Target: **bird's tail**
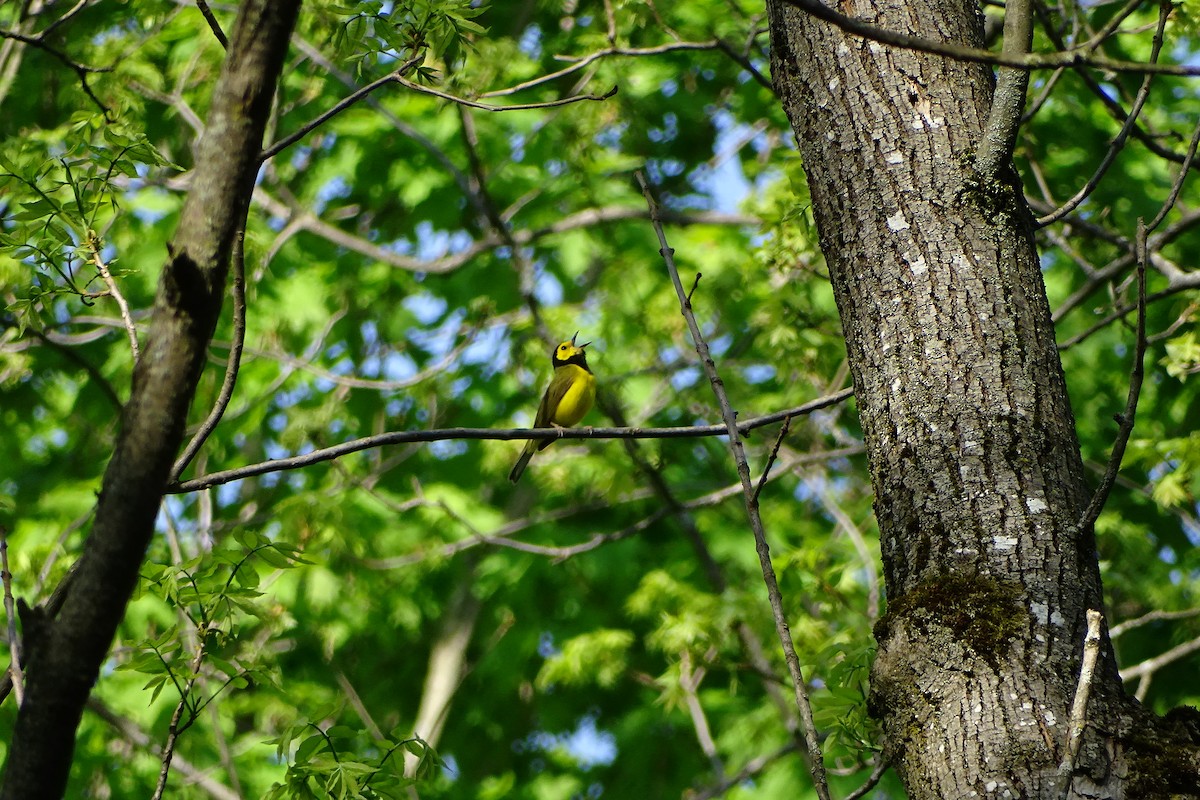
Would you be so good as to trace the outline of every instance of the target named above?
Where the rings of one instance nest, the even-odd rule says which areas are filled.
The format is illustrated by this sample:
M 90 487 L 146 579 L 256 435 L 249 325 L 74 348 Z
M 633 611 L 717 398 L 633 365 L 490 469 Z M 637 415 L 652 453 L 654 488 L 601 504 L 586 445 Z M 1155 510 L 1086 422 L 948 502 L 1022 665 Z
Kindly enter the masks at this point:
M 534 440 L 530 440 L 510 472 L 509 477 L 510 482 L 515 484 L 521 476 L 530 460 L 536 451 L 537 442 Z

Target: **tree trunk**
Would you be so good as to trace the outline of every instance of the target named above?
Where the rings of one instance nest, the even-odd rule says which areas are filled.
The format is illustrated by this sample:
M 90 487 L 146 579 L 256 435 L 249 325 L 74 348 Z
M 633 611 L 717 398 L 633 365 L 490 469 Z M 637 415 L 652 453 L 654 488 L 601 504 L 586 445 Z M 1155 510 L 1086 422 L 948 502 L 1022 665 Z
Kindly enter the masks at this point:
M 990 111 L 994 77 L 988 67 L 865 41 L 781 1 L 769 2 L 774 82 L 800 143 L 821 241 L 844 328 L 876 500 L 889 609 L 876 628 L 879 649 L 872 673 L 871 709 L 882 725 L 884 751 L 914 798 L 1061 798 L 1059 777 L 1089 609 L 1102 609 L 1102 594 L 1092 529 L 1078 525 L 1089 499 L 1029 214 L 1010 158 L 996 181 L 980 181 L 972 166 Z M 1154 797 L 1156 792 L 1197 790 L 1197 751 L 1191 736 L 1155 719 L 1124 695 L 1106 634 L 1092 690 L 1084 749 L 1074 766 L 1073 787 L 1083 797 Z M 978 5 L 962 0 L 856 1 L 835 8 L 880 28 L 981 47 L 982 19 Z
M 206 349 L 219 315 L 232 243 L 244 222 L 259 162 L 263 133 L 286 49 L 300 4 L 299 0 L 250 0 L 242 5 L 222 74 L 215 89 L 206 129 L 198 146 L 192 186 L 160 282 L 146 346 L 137 365 L 117 444 L 103 479 L 94 525 L 72 579 L 71 588 L 56 620 L 35 613 L 25 615 L 28 682 L 6 768 L 2 798 L 60 797 L 65 790 L 82 710 L 134 588 L 172 464 L 178 452 Z

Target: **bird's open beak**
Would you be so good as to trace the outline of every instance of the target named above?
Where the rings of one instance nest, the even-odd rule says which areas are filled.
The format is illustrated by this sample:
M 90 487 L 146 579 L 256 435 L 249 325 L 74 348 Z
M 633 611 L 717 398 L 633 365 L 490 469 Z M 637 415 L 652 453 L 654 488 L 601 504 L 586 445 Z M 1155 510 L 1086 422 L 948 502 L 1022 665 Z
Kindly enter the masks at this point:
M 583 344 L 576 344 L 576 339 L 579 332 L 577 331 L 573 336 L 571 340 L 572 346 L 579 347 L 580 349 L 585 348 L 591 344 L 591 341 Z

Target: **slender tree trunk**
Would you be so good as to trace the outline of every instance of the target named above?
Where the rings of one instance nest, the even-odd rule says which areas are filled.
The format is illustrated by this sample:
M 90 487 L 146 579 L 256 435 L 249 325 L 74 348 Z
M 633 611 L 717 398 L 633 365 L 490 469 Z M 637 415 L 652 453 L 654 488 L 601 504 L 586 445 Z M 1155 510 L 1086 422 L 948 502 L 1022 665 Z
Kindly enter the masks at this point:
M 72 761 L 75 733 L 84 706 L 136 582 L 170 470 L 179 448 L 206 349 L 219 315 L 233 238 L 243 224 L 258 167 L 263 133 L 288 41 L 300 4 L 299 0 L 247 0 L 241 7 L 222 74 L 215 89 L 206 129 L 198 146 L 192 186 L 161 278 L 146 346 L 137 365 L 116 448 L 104 476 L 94 525 L 74 574 L 70 591 L 56 620 L 32 612 L 25 617 L 29 680 L 6 767 L 2 798 L 62 797 Z
M 769 4 L 774 81 L 801 146 L 821 241 L 841 315 L 875 491 L 889 608 L 875 630 L 880 645 L 872 676 L 872 712 L 882 722 L 884 751 L 915 800 L 926 798 L 1061 798 L 1064 790 L 1059 777 L 1089 609 L 1102 609 L 1102 594 L 1092 530 L 1078 526 L 1089 498 L 1028 211 L 1012 163 L 1005 163 L 999 181 L 980 182 L 972 166 L 990 111 L 994 77 L 988 67 L 864 41 L 778 0 Z M 1083 797 L 1155 797 L 1163 744 L 1182 749 L 1169 789 L 1194 791 L 1197 749 L 1187 735 L 1175 735 L 1124 695 L 1106 635 L 1093 685 L 1084 750 L 1075 764 L 1073 787 Z M 881 28 L 981 47 L 982 19 L 978 5 L 966 0 L 856 0 L 834 8 Z

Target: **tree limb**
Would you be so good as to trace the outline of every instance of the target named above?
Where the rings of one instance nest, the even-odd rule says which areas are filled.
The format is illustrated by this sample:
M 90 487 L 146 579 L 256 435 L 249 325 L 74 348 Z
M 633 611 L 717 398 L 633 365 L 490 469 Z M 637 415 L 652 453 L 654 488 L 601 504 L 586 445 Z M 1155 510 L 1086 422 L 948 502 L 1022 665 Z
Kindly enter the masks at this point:
M 288 458 L 277 459 L 196 477 L 191 480 L 169 484 L 166 489 L 167 494 L 180 494 L 208 488 L 248 477 L 306 466 L 371 448 L 404 443 L 439 441 L 454 439 L 487 440 L 515 440 L 557 438 L 573 439 L 648 438 L 681 438 L 724 435 L 728 432 L 724 424 L 718 425 L 663 428 L 577 428 L 573 429 L 541 428 L 526 429 L 458 428 L 391 432 L 362 438 Z M 848 388 L 834 394 L 819 398 L 796 408 L 766 415 L 737 423 L 737 429 L 742 432 L 773 423 L 790 416 L 806 414 L 848 399 L 854 392 Z
M 195 176 L 162 275 L 145 347 L 135 370 L 131 400 L 126 404 L 115 449 L 104 475 L 94 525 L 78 564 L 72 587 L 59 614 L 27 654 L 27 700 L 18 713 L 1 798 L 58 797 L 64 793 L 74 750 L 74 735 L 89 694 L 136 583 L 168 477 L 183 436 L 188 411 L 219 312 L 233 239 L 244 222 L 258 166 L 257 157 L 289 36 L 299 10 L 299 0 L 248 0 L 240 9 L 229 53 L 214 92 L 205 133 L 197 147 Z
M 1144 221 L 1139 218 L 1137 234 L 1137 307 L 1136 340 L 1126 406 L 1122 414 L 1117 415 L 1118 432 L 1106 470 L 1098 486 L 1078 524 L 1079 530 L 1086 530 L 1095 523 L 1110 493 L 1120 468 L 1124 453 L 1134 426 L 1136 411 L 1144 376 L 1143 364 L 1146 347 L 1146 229 Z
M 1035 53 L 1019 57 L 943 41 L 938 41 L 885 29 L 840 13 L 826 6 L 819 0 L 782 0 L 785 4 L 796 8 L 852 34 L 866 39 L 901 48 L 941 55 L 955 60 L 1028 70 L 1057 68 L 1063 66 L 1083 66 L 1123 73 L 1158 74 L 1181 76 L 1200 76 L 1200 66 L 1178 66 L 1125 61 L 1087 55 L 1090 45 L 1058 52 L 1043 54 Z
M 990 183 L 1003 165 L 1010 163 L 1026 97 L 1029 78 L 1029 71 L 1012 67 L 1003 67 L 998 72 L 997 83 L 983 137 L 978 148 L 976 168 L 982 181 Z M 1028 53 L 1032 42 L 1032 23 L 1031 0 L 1009 0 L 1005 7 L 1004 20 L 1003 54 L 1010 57 L 1022 57 Z
M 233 337 L 230 347 L 224 381 L 214 406 L 172 468 L 169 480 L 175 481 L 191 461 L 220 421 L 232 398 L 240 366 L 246 330 L 245 269 L 244 258 L 244 229 L 235 236 L 232 258 L 234 272 L 232 286 L 233 312 Z

